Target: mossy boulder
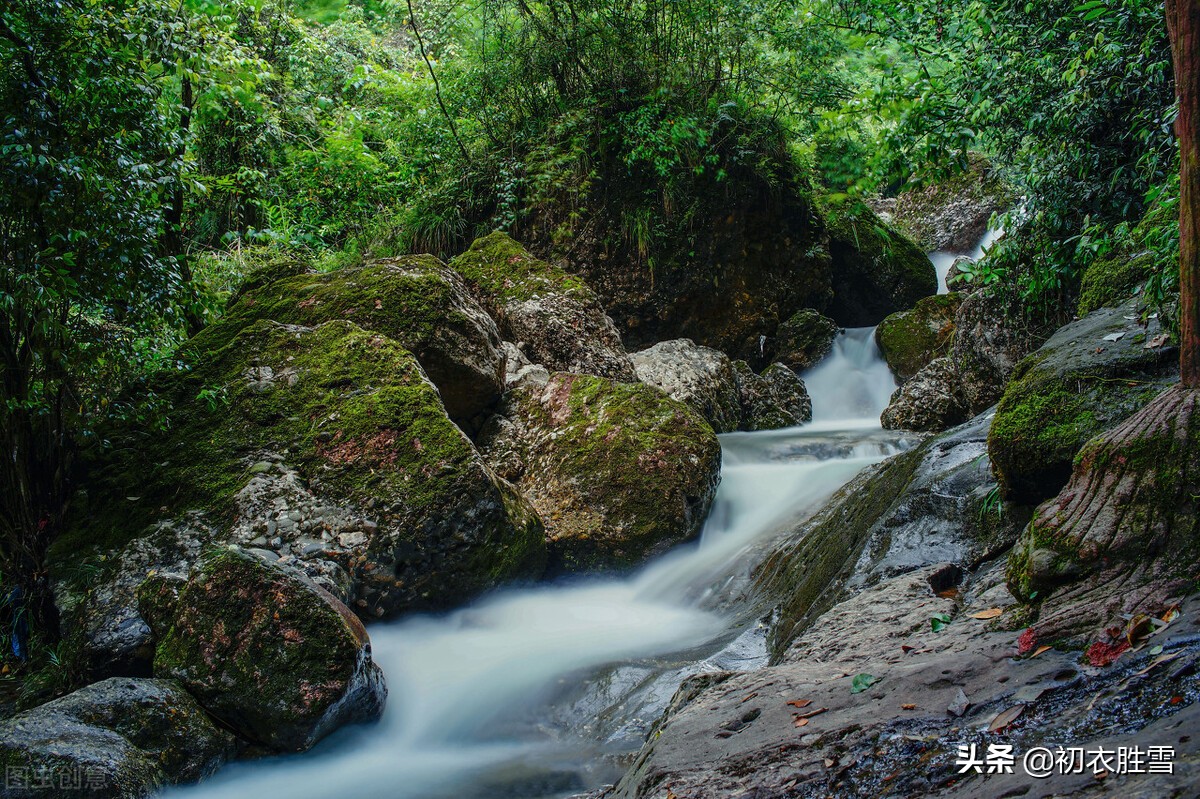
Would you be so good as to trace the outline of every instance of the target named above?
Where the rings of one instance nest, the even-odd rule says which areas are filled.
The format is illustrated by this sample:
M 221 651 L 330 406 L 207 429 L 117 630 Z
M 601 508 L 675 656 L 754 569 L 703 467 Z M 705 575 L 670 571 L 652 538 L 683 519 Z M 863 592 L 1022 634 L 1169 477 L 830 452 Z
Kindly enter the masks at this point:
M 132 590 L 149 569 L 186 572 L 204 546 L 215 542 L 260 547 L 293 562 L 365 616 L 383 617 L 411 610 L 449 608 L 508 581 L 540 577 L 546 560 L 543 529 L 532 508 L 489 468 L 463 432 L 448 417 L 437 393 L 412 354 L 390 339 L 345 321 L 307 328 L 262 321 L 248 326 L 217 351 L 203 348 L 209 337 L 193 340 L 179 353 L 187 369 L 161 376 L 149 389 L 171 404 L 168 425 L 123 428 L 112 433 L 113 446 L 89 463 L 87 501 L 76 506 L 72 524 L 51 550 L 55 573 L 65 587 L 82 560 L 100 564 L 100 574 L 67 617 L 68 627 L 88 630 L 95 659 L 102 660 L 110 646 L 132 655 L 144 649 L 146 626 L 133 607 Z
M 881 416 L 881 424 L 885 429 L 906 430 L 924 432 L 939 432 L 966 422 L 969 414 L 966 400 L 962 393 L 958 374 L 949 358 L 943 357 L 931 362 L 893 393 L 890 403 Z
M 156 679 L 111 678 L 84 688 L 0 722 L 0 769 L 7 775 L 3 795 L 15 799 L 86 797 L 94 799 L 131 799 L 149 796 L 168 784 L 194 782 L 210 775 L 237 751 L 234 736 L 215 725 L 198 703 L 175 681 Z
M 921 188 L 905 191 L 897 197 L 892 213 L 895 225 L 928 252 L 943 251 L 969 253 L 983 237 L 993 214 L 1006 210 L 1015 199 L 1012 191 L 1000 178 L 993 166 L 982 155 L 971 153 L 966 168 L 950 179 Z
M 876 339 L 882 354 L 892 371 L 900 382 L 908 381 L 934 360 L 948 354 L 952 347 L 955 329 L 955 319 L 963 297 L 955 292 L 923 298 L 911 309 L 890 315 L 879 324 L 876 331 Z
M 697 534 L 708 511 L 719 481 L 720 447 L 710 425 L 695 411 L 656 388 L 641 384 L 626 384 L 592 376 L 555 372 L 545 384 L 520 383 L 504 400 L 501 414 L 490 421 L 481 438 L 481 449 L 501 474 L 516 483 L 545 521 L 553 571 L 578 572 L 632 567 Z
M 628 382 L 637 379 L 613 322 L 605 313 L 596 295 L 582 279 L 535 257 L 505 233 L 495 232 L 474 242 L 469 250 L 451 261 L 451 265 L 466 281 L 479 300 L 498 321 L 505 338 L 515 343 L 529 360 L 552 371 L 568 371 L 595 375 Z
M 1177 352 L 1154 319 L 1143 328 L 1132 302 L 1121 307 L 1102 309 L 1060 329 L 1041 348 L 1020 362 L 997 408 L 988 447 L 1006 497 L 1024 504 L 1036 504 L 1056 494 L 1068 481 L 1077 452 L 1091 437 L 1121 422 L 1140 409 L 1171 382 Z
M 1161 262 L 1164 235 L 1178 239 L 1179 207 L 1174 203 L 1156 204 L 1131 232 L 1125 244 L 1099 258 L 1087 268 L 1082 278 L 1077 312 L 1081 317 L 1103 307 L 1123 304 L 1154 274 L 1163 266 Z
M 840 328 L 836 322 L 813 309 L 802 309 L 791 316 L 778 327 L 774 335 L 765 340 L 761 360 L 768 359 L 799 371 L 814 367 L 829 354 Z
M 760 374 L 756 374 L 746 361 L 733 361 L 733 365 L 741 408 L 741 422 L 738 429 L 745 431 L 772 430 L 800 425 L 812 420 L 812 403 L 803 380 L 790 368 L 780 363 L 771 364 Z
M 1197 505 L 1200 494 L 1200 391 L 1175 386 L 1164 392 L 1123 423 L 1089 441 L 1079 454 L 1068 486 L 1038 510 L 1008 560 L 1008 584 L 1015 595 L 1035 604 L 1039 614 L 1033 629 L 1039 640 L 1066 641 L 1083 646 L 1090 642 L 1122 648 L 1137 640 L 1136 619 L 1161 616 L 1200 584 L 1200 516 Z M 1114 641 L 1110 627 L 1120 632 Z
M 698 345 L 687 338 L 660 343 L 633 354 L 632 358 L 639 380 L 662 390 L 674 399 L 687 404 L 701 415 L 718 434 L 737 430 L 742 426 L 743 413 L 739 389 L 733 363 L 728 356 L 718 350 Z
M 833 298 L 826 311 L 840 326 L 859 327 L 876 325 L 890 314 L 913 307 L 919 299 L 937 294 L 938 282 L 935 268 L 924 252 L 910 240 L 888 227 L 875 213 L 864 207 L 854 210 L 826 208 L 826 223 L 831 259 Z
M 432 256 L 422 255 L 370 261 L 324 274 L 285 262 L 255 271 L 229 304 L 224 319 L 200 332 L 193 344 L 199 350 L 221 350 L 240 332 L 257 321 L 269 320 L 285 324 L 315 326 L 328 321 L 349 320 L 364 329 L 383 334 L 414 354 L 438 390 L 449 416 L 466 424 L 495 404 L 503 389 L 504 361 L 497 325 L 467 290 L 456 274 Z
M 207 711 L 245 739 L 274 751 L 304 751 L 342 724 L 377 720 L 382 714 L 386 695 L 382 672 L 372 660 L 369 638 L 360 620 L 347 607 L 298 572 L 234 547 L 207 554 L 166 609 L 161 602 L 164 585 L 153 576 L 140 589 L 143 614 L 154 621 L 157 640 L 154 674 L 179 681 Z

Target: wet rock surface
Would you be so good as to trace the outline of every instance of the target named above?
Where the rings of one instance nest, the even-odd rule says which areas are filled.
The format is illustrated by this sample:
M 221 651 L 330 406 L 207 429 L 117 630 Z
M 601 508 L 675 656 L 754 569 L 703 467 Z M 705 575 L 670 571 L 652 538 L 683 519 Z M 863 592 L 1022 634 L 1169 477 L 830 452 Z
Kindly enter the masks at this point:
M 1012 202 L 1012 192 L 1000 181 L 993 168 L 983 157 L 972 153 L 967 169 L 949 181 L 901 193 L 891 205 L 891 221 L 928 252 L 944 251 L 969 253 L 986 232 L 992 215 L 1006 210 Z
M 544 521 L 553 571 L 585 571 L 630 567 L 696 534 L 710 506 L 719 480 L 720 447 L 710 425 L 692 409 L 651 386 L 615 382 L 591 376 L 555 372 L 544 385 L 520 384 L 506 398 L 499 414 L 490 421 L 480 437 L 480 448 L 500 475 L 516 484 Z
M 733 363 L 741 410 L 741 422 L 738 428 L 745 431 L 773 430 L 799 425 L 812 420 L 812 403 L 802 379 L 790 368 L 780 363 L 771 364 L 759 376 L 743 360 Z
M 778 362 L 794 370 L 801 371 L 814 367 L 831 352 L 834 340 L 840 329 L 836 322 L 813 309 L 802 309 L 781 323 L 773 336 L 766 337 L 759 353 L 759 361 Z
M 195 781 L 210 775 L 236 751 L 234 736 L 217 727 L 191 696 L 175 681 L 156 679 L 110 678 L 0 722 L 0 766 L 5 772 L 4 796 L 19 799 L 30 797 L 90 797 L 110 799 L 147 796 L 166 784 Z
M 939 432 L 965 422 L 969 414 L 968 404 L 962 390 L 959 376 L 950 358 L 942 357 L 931 362 L 894 392 L 888 407 L 880 417 L 883 428 L 926 432 Z
M 961 294 L 952 293 L 923 298 L 911 309 L 890 315 L 880 323 L 876 331 L 876 339 L 882 354 L 898 380 L 902 383 L 912 378 L 933 361 L 949 354 L 955 333 L 955 318 L 962 301 Z
M 142 613 L 155 624 L 156 643 L 154 674 L 178 681 L 210 713 L 247 740 L 275 751 L 303 751 L 341 725 L 377 720 L 382 713 L 387 693 L 381 671 L 371 658 L 370 642 L 362 623 L 347 607 L 296 571 L 240 549 L 226 548 L 206 556 L 183 584 L 152 575 L 139 589 Z
M 1102 309 L 1057 331 L 1041 348 L 1020 363 L 999 404 L 989 449 L 1007 497 L 1026 504 L 1035 504 L 1056 494 L 1067 483 L 1076 454 L 1087 440 L 1127 418 L 1173 382 L 1178 352 L 1155 319 L 1143 328 L 1135 301 L 1120 307 Z

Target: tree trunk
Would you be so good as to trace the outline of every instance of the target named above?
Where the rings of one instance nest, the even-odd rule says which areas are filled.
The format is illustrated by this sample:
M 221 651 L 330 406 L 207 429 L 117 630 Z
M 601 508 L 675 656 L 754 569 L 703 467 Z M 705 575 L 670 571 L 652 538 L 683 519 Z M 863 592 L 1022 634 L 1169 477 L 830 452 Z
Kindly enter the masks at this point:
M 1197 240 L 1200 224 L 1200 133 L 1196 126 L 1200 112 L 1200 0 L 1166 0 L 1166 13 L 1172 48 L 1179 109 L 1176 125 L 1181 154 L 1180 245 L 1180 265 L 1181 381 L 1184 386 L 1200 389 L 1200 244 Z

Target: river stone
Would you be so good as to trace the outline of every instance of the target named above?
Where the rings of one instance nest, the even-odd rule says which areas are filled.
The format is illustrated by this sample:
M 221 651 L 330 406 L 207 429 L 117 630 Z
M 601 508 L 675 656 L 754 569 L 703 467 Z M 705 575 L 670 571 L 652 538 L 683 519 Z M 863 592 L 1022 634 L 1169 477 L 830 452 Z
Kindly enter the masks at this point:
M 804 383 L 792 369 L 780 363 L 771 364 L 760 375 L 755 373 L 745 361 L 735 361 L 733 364 L 741 407 L 741 422 L 738 429 L 746 431 L 772 430 L 800 425 L 812 420 L 812 403 Z
M 211 774 L 235 753 L 235 740 L 228 732 L 215 726 L 203 709 L 177 682 L 162 679 L 112 678 L 84 688 L 0 722 L 0 766 L 7 776 L 3 796 L 18 799 L 81 797 L 124 799 L 148 796 L 166 784 L 197 781 Z M 38 787 L 44 777 L 51 786 Z
M 171 589 L 160 577 L 150 577 L 140 590 L 143 615 L 156 623 L 157 646 L 154 661 L 155 675 L 178 680 L 208 712 L 246 739 L 278 752 L 306 750 L 333 730 L 345 724 L 377 720 L 382 714 L 387 692 L 381 671 L 371 658 L 370 640 L 361 622 L 347 607 L 296 571 L 233 547 L 209 553 L 197 566 L 172 602 L 162 602 Z
M 761 354 L 794 370 L 801 371 L 814 367 L 829 354 L 839 330 L 838 324 L 831 319 L 812 309 L 802 309 L 780 324 L 774 335 L 767 338 Z
M 230 343 L 239 332 L 260 319 L 308 327 L 343 319 L 388 337 L 412 353 L 436 387 L 450 417 L 469 427 L 478 415 L 493 406 L 503 390 L 504 360 L 499 332 L 494 321 L 472 296 L 456 273 L 430 255 L 370 260 L 361 265 L 324 273 L 301 269 L 278 271 L 257 279 L 233 299 L 221 321 L 204 329 L 194 342 L 195 347 L 213 352 Z
M 1177 352 L 1155 318 L 1145 327 L 1140 324 L 1136 300 L 1122 306 L 1101 309 L 1058 330 L 1042 347 L 1019 363 L 998 407 L 989 447 L 1003 489 L 1014 501 L 1034 505 L 1054 495 L 1068 482 L 1076 455 L 1087 440 L 1123 421 L 1146 404 L 1176 378 Z
M 546 556 L 543 528 L 531 506 L 489 468 L 465 434 L 449 420 L 436 390 L 411 354 L 389 339 L 346 322 L 332 322 L 313 329 L 260 322 L 243 330 L 230 345 L 212 353 L 188 346 L 180 353 L 191 368 L 162 376 L 153 391 L 172 403 L 171 426 L 162 432 L 135 427 L 113 433 L 114 447 L 93 464 L 86 508 L 51 552 L 67 631 L 79 631 L 95 676 L 117 673 L 143 673 L 149 632 L 134 606 L 133 589 L 151 569 L 187 573 L 204 545 L 231 543 L 270 549 L 370 619 L 414 610 L 450 608 L 508 581 L 540 577 Z M 204 386 L 224 386 L 224 400 L 214 409 L 194 400 Z M 89 581 L 79 584 L 80 562 L 96 567 Z
M 616 328 L 601 306 L 596 295 L 583 280 L 535 257 L 505 233 L 495 232 L 474 242 L 469 250 L 451 261 L 451 267 L 463 276 L 479 300 L 497 320 L 506 339 L 515 342 L 532 363 L 540 364 L 552 371 L 565 371 L 595 375 L 621 381 L 635 381 L 634 370 Z
M 894 224 L 928 252 L 945 251 L 960 253 L 970 252 L 983 237 L 993 214 L 1005 211 L 1012 203 L 1012 192 L 1000 179 L 994 167 L 982 155 L 970 153 L 966 170 L 951 179 L 920 188 L 910 189 L 897 196 L 892 212 Z
M 718 350 L 698 345 L 688 339 L 679 339 L 660 343 L 634 354 L 632 358 L 639 379 L 644 383 L 660 388 L 674 399 L 687 404 L 705 418 L 717 433 L 731 432 L 741 428 L 743 413 L 738 383 L 733 364 L 728 356 Z
M 955 318 L 963 297 L 955 292 L 923 298 L 911 309 L 890 315 L 879 324 L 876 330 L 876 340 L 882 354 L 897 379 L 902 383 L 910 379 L 936 359 L 947 355 L 950 351 L 955 331 Z
M 965 422 L 968 416 L 968 407 L 961 390 L 960 379 L 949 358 L 941 357 L 928 364 L 893 393 L 890 404 L 881 417 L 882 426 L 886 429 L 907 430 L 922 432 L 939 432 Z
M 830 215 L 828 232 L 832 266 L 833 299 L 826 312 L 842 327 L 861 327 L 877 325 L 888 315 L 911 308 L 919 299 L 937 294 L 938 282 L 935 268 L 923 251 L 903 235 L 889 228 L 868 208 L 854 214 Z
M 544 520 L 553 570 L 575 572 L 632 567 L 697 534 L 712 502 L 719 481 L 720 447 L 710 425 L 687 405 L 648 385 L 620 383 L 592 376 L 554 372 L 546 385 L 522 383 L 506 396 L 499 415 L 490 420 L 480 437 L 481 450 L 501 475 L 515 483 Z

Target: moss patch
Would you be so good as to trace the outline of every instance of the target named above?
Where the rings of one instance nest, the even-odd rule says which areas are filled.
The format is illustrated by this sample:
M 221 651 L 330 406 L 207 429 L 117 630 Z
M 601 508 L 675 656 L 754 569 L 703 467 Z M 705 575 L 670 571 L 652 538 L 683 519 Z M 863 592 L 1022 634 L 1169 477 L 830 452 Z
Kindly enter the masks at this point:
M 885 359 L 898 379 L 907 381 L 932 361 L 950 353 L 955 329 L 955 316 L 963 298 L 955 292 L 923 298 L 911 310 L 899 312 L 884 319 L 877 328 L 876 338 Z
M 481 300 L 501 306 L 509 302 L 522 302 L 542 292 L 550 291 L 594 301 L 595 295 L 583 280 L 531 255 L 523 246 L 504 233 L 497 231 L 475 241 L 467 252 L 453 259 L 449 264 L 481 295 Z

